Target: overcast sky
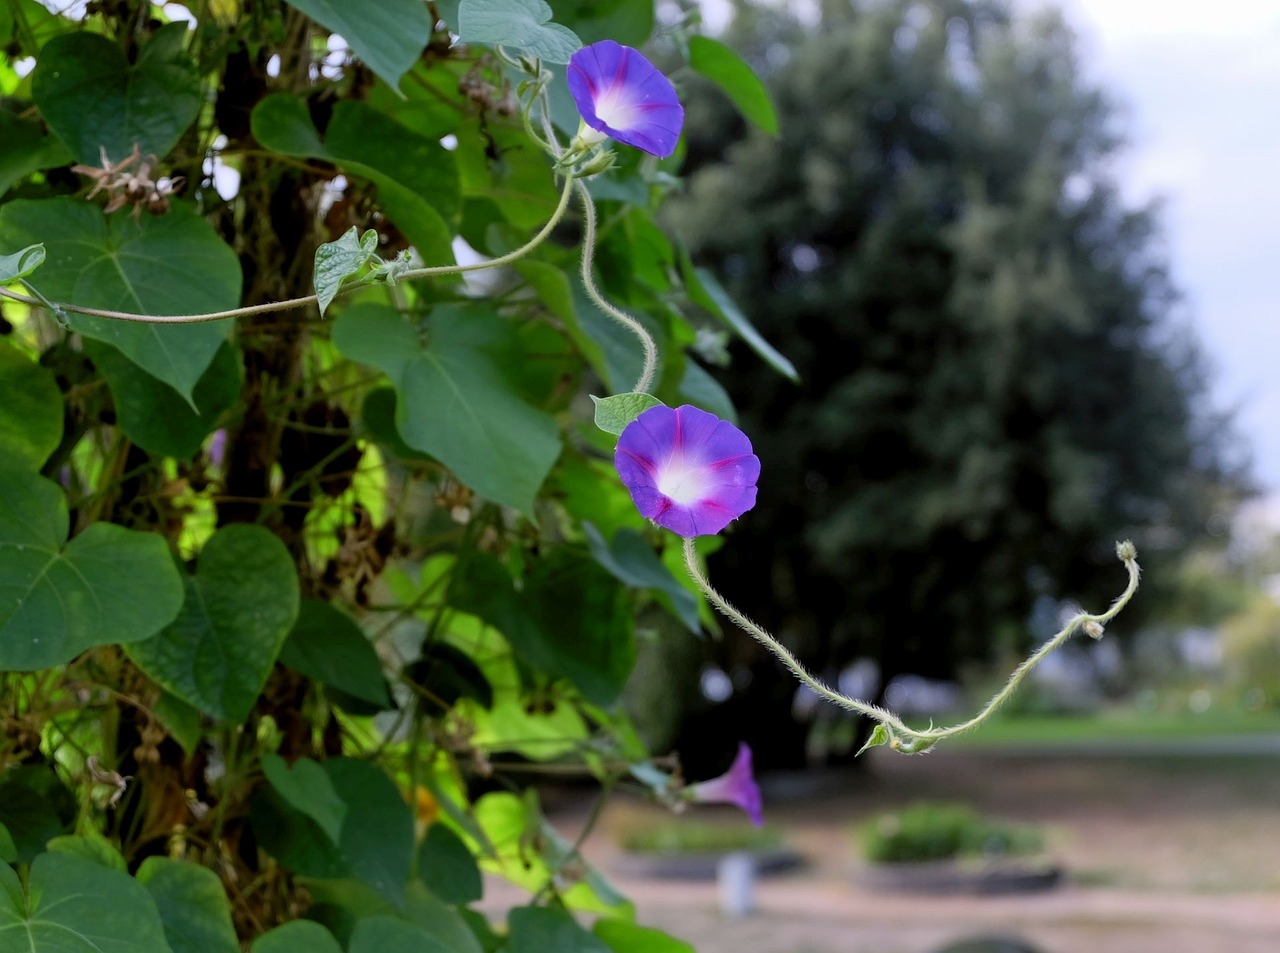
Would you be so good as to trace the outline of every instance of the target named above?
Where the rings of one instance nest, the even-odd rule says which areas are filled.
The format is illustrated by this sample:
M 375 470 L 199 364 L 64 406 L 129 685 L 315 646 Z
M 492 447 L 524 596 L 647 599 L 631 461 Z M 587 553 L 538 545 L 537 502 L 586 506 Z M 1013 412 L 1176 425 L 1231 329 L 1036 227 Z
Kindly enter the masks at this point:
M 1132 148 L 1116 172 L 1134 199 L 1162 196 L 1166 202 L 1164 219 L 1175 279 L 1186 294 L 1188 312 L 1217 370 L 1216 393 L 1220 404 L 1240 407 L 1240 424 L 1255 449 L 1258 476 L 1280 493 L 1280 324 L 1276 302 L 1280 296 L 1280 34 L 1280 0 L 1062 0 L 1079 34 L 1087 73 L 1126 105 Z M 1042 5 L 1043 0 L 1021 0 L 1026 5 Z

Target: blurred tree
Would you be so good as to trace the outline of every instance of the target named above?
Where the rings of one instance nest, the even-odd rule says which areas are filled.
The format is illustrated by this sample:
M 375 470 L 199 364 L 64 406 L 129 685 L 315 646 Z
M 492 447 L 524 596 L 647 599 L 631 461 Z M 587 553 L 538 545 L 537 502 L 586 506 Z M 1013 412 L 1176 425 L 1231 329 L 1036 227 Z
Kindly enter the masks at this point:
M 797 388 L 742 355 L 725 381 L 765 464 L 760 503 L 722 553 L 716 577 L 747 612 L 782 634 L 810 665 L 830 676 L 855 657 L 869 653 L 881 663 L 882 685 L 903 670 L 951 678 L 963 662 L 1025 649 L 1029 608 L 1042 595 L 1104 605 L 1122 579 L 1112 543 L 1132 535 L 1150 570 L 1201 533 L 1212 508 L 1228 506 L 1244 480 L 1229 422 L 1207 410 L 1205 366 L 1196 345 L 1171 319 L 1177 299 L 1164 262 L 1156 209 L 1127 207 L 1108 174 L 1121 140 L 1108 98 L 1081 78 L 1072 34 L 1056 12 L 1026 18 L 986 0 L 858 0 L 823 5 L 821 23 L 806 28 L 778 10 L 741 5 L 728 38 L 770 82 L 785 127 L 779 139 L 748 132 L 717 93 L 695 87 L 689 97 L 688 194 L 668 211 L 696 259 L 717 269 L 768 339 L 796 363 L 804 382 Z M 767 760 L 795 760 L 797 746 L 767 753 L 793 694 L 766 658 L 756 657 L 751 687 L 723 716 L 756 722 L 749 735 Z M 1150 587 L 1136 608 L 1158 601 L 1158 587 Z

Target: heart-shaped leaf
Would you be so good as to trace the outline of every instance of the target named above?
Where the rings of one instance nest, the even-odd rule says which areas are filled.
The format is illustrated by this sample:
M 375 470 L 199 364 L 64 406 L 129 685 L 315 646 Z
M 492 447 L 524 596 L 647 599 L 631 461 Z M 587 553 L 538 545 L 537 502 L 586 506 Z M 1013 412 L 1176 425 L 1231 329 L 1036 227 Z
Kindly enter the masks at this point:
M 251 946 L 251 953 L 297 953 L 304 950 L 308 953 L 342 953 L 341 947 L 331 932 L 318 923 L 306 920 L 295 920 L 275 928 L 257 938 Z
M 0 461 L 15 468 L 38 469 L 58 445 L 63 434 L 63 417 L 62 396 L 52 372 L 34 362 L 14 347 L 0 343 L 0 391 L 5 397 L 0 403 Z
M 35 858 L 25 885 L 9 865 L 0 865 L 0 949 L 25 953 L 156 953 L 174 953 L 166 938 L 155 903 L 144 887 L 128 875 L 85 858 L 65 853 L 44 853 Z
M 119 45 L 96 33 L 81 30 L 56 37 L 42 47 L 32 79 L 32 96 L 47 123 L 83 165 L 99 166 L 103 149 L 111 163 L 117 164 L 138 147 L 142 156 L 165 157 L 196 118 L 202 104 L 199 73 L 183 49 L 188 31 L 185 23 L 177 22 L 160 27 L 143 48 L 135 64 L 130 65 Z
M 166 216 L 135 219 L 120 215 L 108 218 L 95 206 L 71 197 L 38 200 L 15 200 L 0 206 L 0 246 L 16 246 L 38 240 L 46 244 L 48 260 L 31 283 L 52 300 L 91 307 L 155 315 L 219 312 L 238 305 L 242 275 L 237 257 L 206 222 L 184 205 L 176 204 Z M 171 325 L 105 319 L 71 314 L 71 329 L 112 345 L 141 368 L 173 388 L 191 402 L 193 389 L 212 361 L 230 328 L 229 322 Z
M 322 141 L 313 124 L 305 101 L 283 93 L 267 96 L 254 109 L 251 119 L 254 136 L 264 147 L 284 155 L 333 161 L 348 172 L 367 179 L 377 185 L 379 202 L 398 227 L 408 236 L 423 259 L 435 265 L 453 261 L 451 224 L 461 212 L 461 197 L 457 159 L 437 141 L 420 135 L 364 103 L 344 100 L 336 105 Z
M 504 46 L 521 51 L 550 63 L 565 64 L 583 43 L 572 30 L 550 21 L 555 11 L 543 0 L 460 0 L 457 26 L 462 42 Z
M 165 934 L 174 953 L 239 953 L 240 948 L 232 921 L 227 895 L 217 875 L 210 869 L 193 863 L 174 860 L 166 857 L 148 857 L 137 871 L 137 880 L 146 887 L 158 909 Z
M 504 322 L 495 316 L 438 306 L 430 317 L 430 346 L 425 346 L 412 325 L 393 309 L 375 305 L 358 305 L 347 309 L 334 327 L 333 341 L 346 356 L 381 369 L 397 387 L 397 428 L 407 444 L 446 464 L 461 481 L 486 498 L 532 515 L 534 498 L 562 449 L 558 428 L 553 418 L 524 402 L 514 390 L 503 367 L 484 348 L 503 330 Z
M 308 599 L 302 601 L 297 619 L 280 653 L 280 660 L 286 665 L 317 681 L 374 705 L 391 707 L 381 661 L 365 633 L 349 616 L 327 602 Z
M 262 689 L 299 609 L 299 584 L 292 560 L 282 541 L 265 529 L 245 523 L 223 527 L 209 539 L 199 557 L 196 575 L 186 578 L 186 598 L 178 617 L 155 639 L 128 647 L 129 655 L 150 677 L 179 698 L 217 718 L 240 722 L 247 716 Z
M 597 427 L 606 432 L 619 436 L 627 425 L 646 410 L 654 406 L 662 405 L 662 401 L 647 393 L 625 393 L 603 398 L 590 396 L 595 405 L 595 422 Z
M 347 811 L 347 805 L 338 795 L 328 776 L 317 762 L 307 758 L 301 758 L 290 768 L 282 758 L 274 754 L 266 754 L 262 760 L 263 771 L 268 781 L 281 797 L 297 810 L 314 820 L 335 845 L 339 842 L 342 827 Z
M 286 0 L 289 4 L 328 29 L 342 36 L 350 45 L 353 52 L 379 77 L 393 87 L 398 86 L 400 79 L 418 60 L 430 37 L 434 25 L 425 5 L 418 0 L 379 0 L 369 3 L 353 3 L 349 0 Z
M 0 599 L 0 670 L 30 670 L 61 665 L 95 645 L 148 639 L 175 618 L 182 604 L 181 580 L 162 537 L 106 523 L 96 523 L 65 544 L 68 520 L 65 497 L 57 485 L 34 474 L 0 470 L 0 575 L 5 582 Z

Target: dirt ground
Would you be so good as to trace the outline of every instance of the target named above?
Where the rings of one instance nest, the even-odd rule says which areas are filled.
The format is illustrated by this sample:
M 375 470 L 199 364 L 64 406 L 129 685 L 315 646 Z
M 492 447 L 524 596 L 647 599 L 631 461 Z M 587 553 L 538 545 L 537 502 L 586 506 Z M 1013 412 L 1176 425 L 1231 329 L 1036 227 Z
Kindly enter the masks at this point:
M 876 751 L 869 772 L 765 778 L 766 815 L 808 861 L 801 871 L 757 882 L 757 912 L 735 921 L 719 913 L 715 883 L 652 881 L 617 873 L 617 831 L 646 818 L 666 819 L 660 811 L 638 801 L 615 800 L 587 843 L 586 854 L 637 906 L 638 920 L 689 941 L 699 953 L 931 953 L 957 938 L 994 934 L 1018 936 L 1051 953 L 1280 953 L 1280 757 L 1147 754 L 998 755 L 962 751 L 909 758 Z M 878 893 L 862 884 L 852 829 L 857 823 L 885 809 L 923 799 L 962 801 L 996 817 L 1045 825 L 1050 853 L 1069 871 L 1065 886 L 1035 895 L 995 897 L 925 897 Z M 571 835 L 582 813 L 571 806 L 558 812 L 557 825 Z

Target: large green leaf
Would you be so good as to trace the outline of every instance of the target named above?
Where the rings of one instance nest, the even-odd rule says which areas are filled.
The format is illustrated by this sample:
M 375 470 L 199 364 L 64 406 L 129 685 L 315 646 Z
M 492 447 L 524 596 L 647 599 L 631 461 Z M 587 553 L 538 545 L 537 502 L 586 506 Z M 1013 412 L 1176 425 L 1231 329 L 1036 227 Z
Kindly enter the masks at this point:
M 417 853 L 417 875 L 438 896 L 449 903 L 466 904 L 481 899 L 483 892 L 482 879 L 474 856 L 461 839 L 451 828 L 442 823 L 435 823 L 429 829 Z
M 480 943 L 464 919 L 453 908 L 431 892 L 421 881 L 415 880 L 409 884 L 406 898 L 405 915 L 410 921 L 453 953 L 485 953 Z
M 313 819 L 296 810 L 270 789 L 261 792 L 252 805 L 251 814 L 255 834 L 264 849 L 291 871 L 305 877 L 334 880 L 349 879 L 365 883 L 397 905 L 403 904 L 414 844 L 412 812 L 391 779 L 375 764 L 346 758 L 326 760 L 320 764 L 347 810 L 337 845 L 330 840 Z
M 127 863 L 117 847 L 90 827 L 83 835 L 61 835 L 48 840 L 46 847 L 48 851 L 74 854 L 109 868 L 127 872 Z
M 95 523 L 64 546 L 69 521 L 65 498 L 59 486 L 34 474 L 0 470 L 0 590 L 0 670 L 30 670 L 63 664 L 94 645 L 149 639 L 176 616 L 182 604 L 181 583 L 163 538 L 106 523 Z
M 613 953 L 603 941 L 584 930 L 569 913 L 559 909 L 547 908 L 523 907 L 512 910 L 508 916 L 509 936 L 507 953 L 547 953 L 552 950 L 558 953 Z
M 273 929 L 257 938 L 251 946 L 251 953 L 325 953 L 343 953 L 340 945 L 331 932 L 319 924 L 305 920 L 295 920 Z
M 37 470 L 59 444 L 63 430 L 62 396 L 53 374 L 10 345 L 0 342 L 0 392 L 5 396 L 0 403 L 0 461 L 14 468 Z
M 164 857 L 148 857 L 137 871 L 137 880 L 146 887 L 158 908 L 165 935 L 174 953 L 239 953 L 240 948 L 232 921 L 227 895 L 217 875 L 210 869 L 193 863 L 174 860 Z
M 414 924 L 386 915 L 361 918 L 357 923 L 351 937 L 347 953 L 460 953 L 436 939 Z
M 336 104 L 323 141 L 313 124 L 305 101 L 283 93 L 268 96 L 255 107 L 251 117 L 254 136 L 264 147 L 285 155 L 329 160 L 377 185 L 379 201 L 393 221 L 403 230 L 425 260 L 433 265 L 453 262 L 451 223 L 457 219 L 462 205 L 456 157 L 437 142 L 414 132 L 364 103 L 346 100 Z
M 775 109 L 768 91 L 749 65 L 734 51 L 719 41 L 703 36 L 694 36 L 689 39 L 689 64 L 693 70 L 718 86 L 729 98 L 745 118 L 770 135 L 778 135 L 778 123 Z
M 239 259 L 206 222 L 184 205 L 176 204 L 165 216 L 134 219 L 126 215 L 105 216 L 97 207 L 73 197 L 37 200 L 15 200 L 0 207 L 0 247 L 18 247 L 36 241 L 45 242 L 48 258 L 31 283 L 52 300 L 98 308 L 156 315 L 218 312 L 237 307 L 241 286 Z M 230 327 L 228 321 L 171 326 L 70 315 L 72 330 L 112 345 L 135 363 L 190 401 L 194 387 L 210 364 Z
M 243 386 L 243 373 L 238 350 L 225 342 L 220 346 L 212 362 L 194 387 L 192 398 L 197 411 L 171 387 L 144 371 L 113 347 L 100 341 L 85 340 L 85 351 L 106 380 L 111 391 L 119 426 L 134 443 L 151 453 L 189 461 L 200 448 L 205 438 L 216 429 L 222 414 L 237 403 Z
M 553 418 L 525 403 L 513 390 L 504 367 L 490 351 L 506 335 L 507 323 L 496 315 L 438 306 L 429 317 L 426 345 L 412 324 L 388 307 L 359 304 L 347 310 L 334 327 L 333 341 L 346 356 L 379 368 L 395 383 L 398 398 L 397 427 L 406 444 L 438 459 L 481 496 L 532 515 L 534 498 L 562 449 L 558 428 Z
M 315 822 L 334 844 L 338 844 L 348 805 L 339 797 L 330 780 L 319 763 L 308 758 L 300 758 L 291 767 L 278 755 L 269 753 L 262 757 L 263 772 L 271 786 L 289 805 Z
M 35 859 L 25 886 L 11 867 L 0 864 L 0 949 L 19 953 L 175 953 L 168 944 L 157 909 L 146 888 L 126 874 L 78 856 L 64 853 L 45 853 Z
M 39 122 L 25 121 L 0 108 L 0 141 L 5 143 L 4 149 L 0 151 L 0 196 L 19 181 L 37 170 L 65 165 L 72 159 L 69 151 L 58 139 L 45 133 Z
M 418 0 L 286 0 L 289 4 L 347 41 L 355 55 L 379 77 L 394 87 L 419 58 L 430 37 L 434 24 L 425 4 Z
M 49 841 L 63 834 L 75 813 L 76 803 L 49 766 L 43 765 L 25 765 L 8 769 L 0 778 L 0 824 L 7 829 L 15 856 L 13 860 L 29 862 L 44 850 Z
M 153 679 L 176 696 L 212 716 L 233 721 L 244 720 L 257 698 L 298 613 L 299 585 L 293 562 L 282 542 L 263 527 L 237 523 L 220 529 L 206 544 L 199 557 L 196 575 L 186 578 L 186 598 L 179 616 L 157 638 L 128 647 L 130 657 Z
M 327 602 L 307 599 L 302 601 L 298 616 L 280 653 L 280 660 L 286 665 L 317 681 L 375 705 L 387 707 L 391 704 L 380 659 L 363 630 L 347 615 Z
M 597 0 L 550 0 L 556 19 L 570 28 L 587 44 L 610 38 L 621 44 L 639 48 L 647 42 L 654 27 L 655 4 L 650 0 L 612 0 L 608 3 L 601 3 Z
M 183 49 L 188 31 L 185 23 L 173 23 L 158 28 L 131 66 L 119 45 L 98 34 L 86 31 L 69 33 L 49 41 L 40 52 L 32 80 L 32 95 L 46 122 L 83 165 L 101 166 L 100 151 L 104 149 L 110 162 L 117 165 L 138 146 L 142 155 L 166 156 L 198 114 L 202 101 L 198 71 Z
M 458 30 L 462 42 L 504 46 L 518 50 L 550 63 L 564 64 L 583 43 L 569 28 L 550 22 L 554 11 L 544 0 L 461 0 L 458 13 Z

